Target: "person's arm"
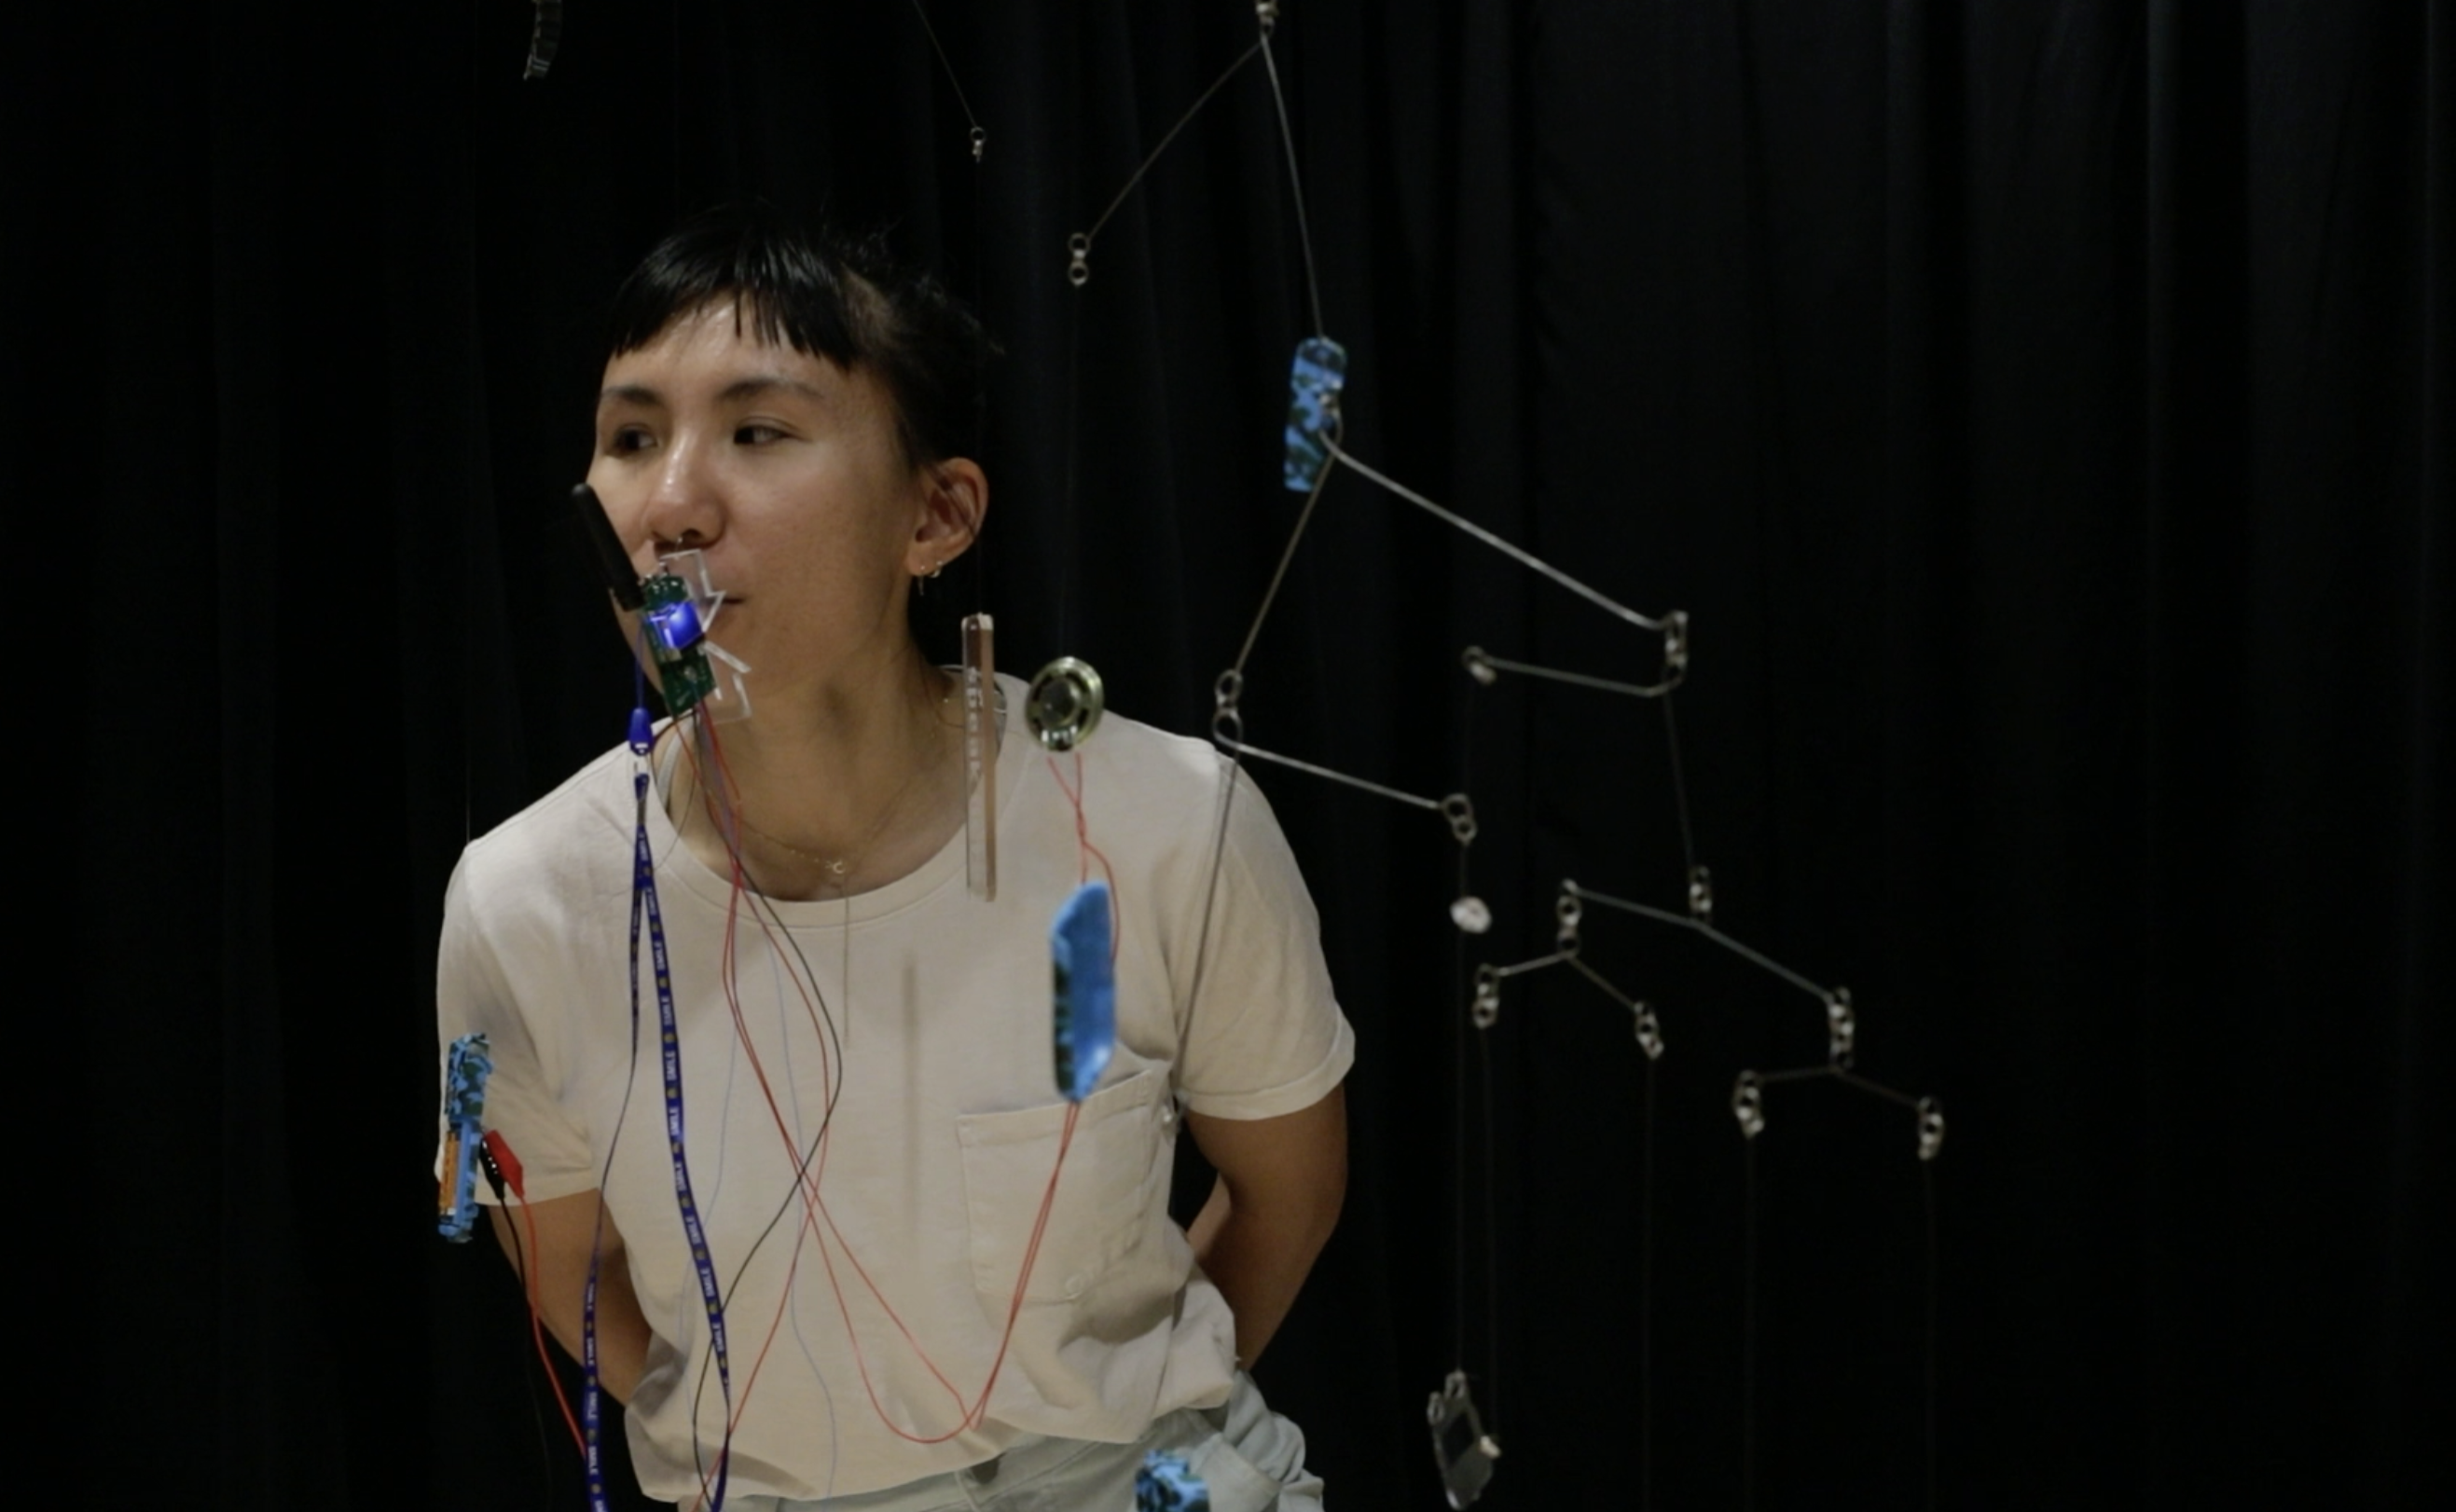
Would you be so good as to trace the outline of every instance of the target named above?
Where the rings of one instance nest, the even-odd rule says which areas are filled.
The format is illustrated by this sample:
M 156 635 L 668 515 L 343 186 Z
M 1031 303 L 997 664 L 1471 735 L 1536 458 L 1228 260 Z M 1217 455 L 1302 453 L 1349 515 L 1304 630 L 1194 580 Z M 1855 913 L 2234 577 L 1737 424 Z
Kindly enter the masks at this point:
M 1219 1174 L 1214 1191 L 1187 1234 L 1197 1260 L 1226 1299 L 1235 1317 L 1238 1362 L 1251 1369 L 1282 1320 L 1338 1220 L 1346 1182 L 1346 1127 L 1342 1086 L 1302 1111 L 1276 1117 L 1241 1121 L 1188 1112 L 1186 1123 L 1203 1154 Z
M 552 1335 L 574 1360 L 581 1359 L 583 1298 L 590 1254 L 600 1205 L 599 1194 L 590 1191 L 527 1205 L 534 1221 L 534 1243 L 527 1224 L 513 1211 L 500 1206 L 488 1208 L 497 1236 L 509 1261 L 515 1257 L 514 1235 L 518 1234 L 519 1257 L 535 1270 L 540 1315 Z M 624 1242 L 608 1217 L 601 1237 L 597 1306 L 597 1353 L 601 1387 L 619 1401 L 628 1401 L 643 1371 L 649 1331 L 631 1283 Z

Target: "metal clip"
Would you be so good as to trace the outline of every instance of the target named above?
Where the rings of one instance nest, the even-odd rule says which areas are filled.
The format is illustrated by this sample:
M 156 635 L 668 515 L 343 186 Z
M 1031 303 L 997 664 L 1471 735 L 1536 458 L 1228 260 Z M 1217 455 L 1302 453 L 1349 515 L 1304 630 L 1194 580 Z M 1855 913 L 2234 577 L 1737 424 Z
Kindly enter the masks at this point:
M 1070 283 L 1078 288 L 1087 283 L 1089 276 L 1088 257 L 1091 243 L 1088 235 L 1077 232 L 1068 238 L 1069 262 L 1068 276 Z
M 1462 663 L 1467 672 L 1479 684 L 1489 686 L 1496 683 L 1498 675 L 1487 655 L 1480 646 L 1469 645 L 1462 652 Z
M 1275 28 L 1279 9 L 1278 0 L 1256 0 L 1255 9 L 1259 26 L 1265 36 L 1269 35 Z
M 1635 1004 L 1635 1031 L 1638 1043 L 1649 1061 L 1660 1060 L 1664 1051 L 1664 1043 L 1659 1027 L 1659 1021 L 1648 1004 L 1642 1001 Z
M 972 160 L 977 164 L 983 161 L 987 137 L 986 130 L 978 126 L 974 126 L 970 130 L 969 138 Z
M 1556 949 L 1566 957 L 1575 958 L 1581 947 L 1580 930 L 1583 909 L 1573 882 L 1565 881 L 1561 894 L 1556 901 Z
M 1664 682 L 1667 687 L 1676 684 L 1684 679 L 1688 661 L 1689 649 L 1688 616 L 1684 610 L 1672 610 L 1665 617 L 1663 627 Z
M 1439 810 L 1449 823 L 1456 840 L 1463 846 L 1472 843 L 1479 832 L 1470 798 L 1463 793 L 1454 793 L 1443 798 Z
M 1471 1020 L 1478 1030 L 1489 1029 L 1497 1020 L 1500 1005 L 1499 976 L 1496 969 L 1487 964 L 1477 968 L 1475 992 L 1471 1010 Z
M 1214 741 L 1242 743 L 1241 716 L 1238 707 L 1242 684 L 1241 672 L 1232 669 L 1222 672 L 1215 684 L 1215 711 L 1212 726 Z
M 1921 1161 L 1933 1161 L 1940 1152 L 1945 1134 L 1946 1124 L 1937 1100 L 1933 1097 L 1922 1097 L 1917 1101 L 1918 1134 L 1918 1156 Z
M 1826 1010 L 1829 1026 L 1829 1059 L 1833 1066 L 1847 1070 L 1852 1065 L 1855 1037 L 1855 1018 L 1849 989 L 1836 987 L 1826 998 Z
M 1689 914 L 1698 922 L 1710 925 L 1713 911 L 1713 896 L 1709 869 L 1702 864 L 1689 868 L 1688 897 Z
M 1731 1101 L 1732 1111 L 1745 1138 L 1753 1139 L 1763 1132 L 1765 1125 L 1761 1081 L 1755 1073 L 1743 1071 L 1736 1079 Z

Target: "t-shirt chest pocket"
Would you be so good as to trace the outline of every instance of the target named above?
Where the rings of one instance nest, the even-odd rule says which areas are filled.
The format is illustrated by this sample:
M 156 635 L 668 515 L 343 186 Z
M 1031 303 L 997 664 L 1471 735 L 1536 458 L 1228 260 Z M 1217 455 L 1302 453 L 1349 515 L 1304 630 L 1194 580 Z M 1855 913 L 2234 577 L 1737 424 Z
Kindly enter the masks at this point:
M 1156 1225 L 1164 1225 L 1175 1118 L 1165 1068 L 1151 1068 L 1099 1091 L 1085 1100 L 1061 1170 L 1057 1163 L 1068 1108 L 1064 1103 L 1010 1112 L 960 1115 L 958 1119 L 975 1288 L 1002 1304 L 1013 1296 L 1054 1169 L 1057 1186 L 1024 1297 L 1030 1301 L 1073 1301 L 1091 1290 L 1123 1259 L 1153 1239 Z

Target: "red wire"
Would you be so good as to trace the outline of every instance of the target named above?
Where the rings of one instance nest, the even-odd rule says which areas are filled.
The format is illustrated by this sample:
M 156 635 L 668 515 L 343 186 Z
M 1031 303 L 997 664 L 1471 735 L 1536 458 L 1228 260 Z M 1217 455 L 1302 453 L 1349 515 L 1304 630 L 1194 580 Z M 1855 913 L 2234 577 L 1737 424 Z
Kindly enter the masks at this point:
M 1037 1211 L 995 1357 L 977 1398 L 969 1406 L 901 1318 L 836 1224 L 820 1190 L 830 1139 L 824 1113 L 817 1155 L 804 1181 L 802 1236 L 818 1238 L 820 1255 L 870 1402 L 883 1424 L 898 1437 L 918 1444 L 941 1443 L 980 1423 L 1007 1355 L 1046 1232 L 1057 1185 L 1079 1119 L 1080 1104 L 1069 1105 L 1053 1170 Z M 861 1280 L 920 1363 L 963 1411 L 956 1427 L 929 1437 L 909 1431 L 890 1418 L 878 1397 L 827 1239 L 831 1236 Z M 739 1039 L 788 1154 L 799 1164 L 802 1156 L 750 1038 L 739 997 L 737 920 L 747 882 L 738 848 L 727 835 L 730 886 L 720 978 Z M 798 1270 L 802 1238 L 798 1238 L 778 1306 L 727 1422 L 728 1440 L 747 1410 L 748 1400 L 791 1300 L 791 1282 Z M 1117 947 L 1114 871 L 1106 856 L 1091 844 L 1080 799 L 1080 754 L 1074 788 L 1058 779 L 1075 807 L 1082 877 L 1088 881 L 1090 859 L 1096 857 L 1112 885 L 1112 961 Z M 809 984 L 788 970 L 820 1044 L 823 1078 L 832 1078 L 832 1061 Z M 727 800 L 737 791 L 714 726 L 708 727 L 710 756 Z M 725 835 L 717 798 L 702 776 L 701 786 L 711 823 Z M 779 950 L 775 928 L 763 912 L 753 909 L 753 917 L 772 950 Z M 709 1496 L 713 1465 L 703 1476 L 701 1501 Z
M 1088 882 L 1091 859 L 1097 859 L 1110 889 L 1111 917 L 1111 965 L 1115 967 L 1121 940 L 1121 910 L 1114 869 L 1105 854 L 1089 841 L 1087 817 L 1083 799 L 1084 782 L 1080 750 L 1074 752 L 1075 783 L 1070 788 L 1054 757 L 1047 758 L 1053 776 L 1074 807 L 1078 844 L 1078 886 Z
M 513 1199 L 524 1221 L 529 1241 L 528 1262 L 522 1269 L 534 1344 L 576 1447 L 585 1459 L 585 1441 L 566 1396 L 556 1366 L 546 1347 L 543 1337 L 539 1272 L 542 1259 L 533 1212 L 526 1200 L 520 1165 L 499 1131 L 487 1131 L 483 1137 L 492 1146 Z
M 820 1251 L 849 1333 L 867 1381 L 866 1366 L 827 1244 L 825 1236 L 818 1233 L 818 1222 L 824 1221 L 862 1281 L 921 1361 L 959 1408 L 964 1402 L 960 1393 L 932 1361 L 863 1265 L 826 1207 L 820 1185 L 829 1143 L 823 1122 L 818 1156 L 805 1183 L 803 1232 L 820 1238 Z M 750 1042 L 739 999 L 737 969 L 736 923 L 747 878 L 742 868 L 737 848 L 729 846 L 731 883 L 721 979 L 737 1032 L 788 1154 L 798 1166 L 802 1154 L 783 1116 L 754 1046 Z M 727 795 L 736 790 L 718 736 L 710 727 L 710 752 Z M 823 1055 L 823 1076 L 828 1074 L 827 1044 L 809 993 L 796 974 L 796 989 L 802 992 Z M 789 1286 L 780 1294 L 778 1310 L 769 1326 L 768 1339 L 771 1342 L 790 1301 Z M 750 1385 L 755 1382 L 755 1371 L 737 1399 L 729 1425 L 737 1424 L 747 1405 Z M 764 913 L 754 910 L 754 917 L 773 949 L 777 949 L 775 930 Z M 722 829 L 722 821 L 711 799 L 709 819 Z M 891 1430 L 901 1432 L 891 1421 L 886 1422 Z M 879 1406 L 872 1392 L 873 1407 Z

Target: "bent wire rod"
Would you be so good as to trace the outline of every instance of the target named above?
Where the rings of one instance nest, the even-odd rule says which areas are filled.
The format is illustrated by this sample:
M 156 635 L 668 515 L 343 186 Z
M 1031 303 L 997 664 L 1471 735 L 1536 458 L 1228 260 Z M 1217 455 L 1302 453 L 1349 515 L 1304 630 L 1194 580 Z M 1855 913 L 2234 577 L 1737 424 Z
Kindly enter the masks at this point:
M 1835 1000 L 1835 991 L 1822 986 L 1741 941 L 1694 917 L 1600 893 L 1575 884 L 1566 884 L 1565 889 L 1578 898 L 1697 932 L 1752 964 L 1829 1004 Z
M 1819 1079 L 1833 1079 L 1869 1093 L 1914 1110 L 1919 1108 L 1921 1099 L 1864 1076 L 1850 1069 L 1831 1064 L 1754 1073 L 1760 1086 L 1769 1086 Z
M 959 78 L 921 1 L 911 0 L 911 9 L 919 19 L 941 65 L 943 72 L 968 122 L 971 153 L 976 165 L 984 159 L 987 134 L 972 109 Z
M 1073 280 L 1079 285 L 1088 278 L 1087 259 L 1095 237 L 1185 127 L 1197 115 L 1216 94 L 1265 47 L 1264 41 L 1258 38 L 1219 74 L 1185 112 L 1146 156 L 1087 231 L 1074 234 L 1069 240 L 1074 269 L 1083 269 L 1083 276 Z
M 1444 507 L 1360 460 L 1339 444 L 1337 438 L 1325 438 L 1329 458 L 1398 497 L 1420 507 L 1454 528 L 1528 567 L 1626 622 L 1650 631 L 1662 632 L 1666 627 L 1666 619 L 1648 616 L 1624 604 L 1487 529 Z
M 1508 673 L 1644 699 L 1660 698 L 1681 684 L 1686 662 L 1685 646 L 1668 649 L 1665 679 L 1655 684 L 1640 684 L 1602 678 L 1592 675 L 1525 664 L 1491 655 L 1480 646 L 1469 645 L 1462 652 L 1462 663 L 1478 684 L 1489 685 L 1499 673 Z
M 1503 966 L 1484 965 L 1477 967 L 1474 1015 L 1479 1027 L 1488 1027 L 1498 1016 L 1501 982 L 1509 977 L 1537 971 L 1558 965 L 1566 965 L 1632 1014 L 1637 1040 L 1649 1060 L 1660 1059 L 1664 1046 L 1658 1019 L 1648 1005 L 1627 994 L 1581 959 L 1581 895 L 1574 882 L 1565 880 L 1555 910 L 1559 925 L 1554 951 L 1525 961 Z
M 1438 813 L 1445 810 L 1444 801 L 1411 793 L 1296 758 L 1277 753 L 1244 743 L 1241 739 L 1222 734 L 1214 734 L 1215 743 L 1237 757 L 1257 759 L 1308 773 L 1354 787 L 1412 807 Z
M 1231 672 L 1241 682 L 1241 675 L 1320 499 L 1330 475 L 1330 468 L 1324 467 L 1320 472 L 1279 557 L 1265 593 L 1249 625 Z M 1335 415 L 1327 433 L 1335 442 L 1340 427 Z
M 1634 999 L 1581 960 L 1574 950 L 1562 950 L 1522 962 L 1498 967 L 1486 966 L 1478 968 L 1476 996 L 1479 1027 L 1486 1027 L 1498 1015 L 1500 981 L 1564 964 L 1575 970 L 1596 988 L 1631 1013 L 1638 1040 L 1648 1059 L 1659 1059 L 1664 1047 L 1658 1019 L 1647 1003 Z
M 1745 1140 L 1755 1140 L 1766 1129 L 1763 1091 L 1769 1086 L 1817 1079 L 1832 1079 L 1868 1094 L 1911 1110 L 1916 1115 L 1917 1157 L 1922 1162 L 1932 1162 L 1939 1155 L 1948 1127 L 1938 1100 L 1934 1096 L 1914 1097 L 1834 1064 L 1768 1073 L 1742 1071 L 1735 1079 L 1730 1106 Z

